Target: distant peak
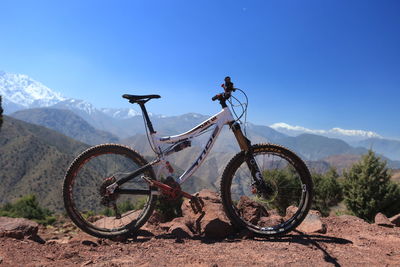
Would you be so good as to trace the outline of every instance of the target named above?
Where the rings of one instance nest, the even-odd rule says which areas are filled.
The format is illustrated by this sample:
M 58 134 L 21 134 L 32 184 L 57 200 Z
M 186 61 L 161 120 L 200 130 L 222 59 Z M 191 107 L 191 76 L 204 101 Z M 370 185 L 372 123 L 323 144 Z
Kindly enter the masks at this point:
M 33 79 L 26 75 L 22 74 L 14 74 L 0 71 L 0 93 L 9 101 L 22 106 L 27 107 L 46 107 L 67 99 L 59 93 L 52 90 L 41 83 Z
M 349 130 L 338 128 L 332 128 L 332 129 L 328 131 L 341 134 L 349 136 L 362 136 L 370 138 L 382 138 L 382 136 L 376 133 L 371 131 L 357 130 Z
M 291 135 L 296 135 L 304 133 L 316 134 L 323 135 L 329 137 L 345 137 L 362 139 L 371 138 L 383 138 L 382 136 L 374 132 L 370 131 L 362 130 L 344 129 L 337 127 L 328 130 L 314 129 L 310 129 L 305 127 L 299 126 L 293 126 L 283 122 L 275 123 L 269 126 L 278 131 Z

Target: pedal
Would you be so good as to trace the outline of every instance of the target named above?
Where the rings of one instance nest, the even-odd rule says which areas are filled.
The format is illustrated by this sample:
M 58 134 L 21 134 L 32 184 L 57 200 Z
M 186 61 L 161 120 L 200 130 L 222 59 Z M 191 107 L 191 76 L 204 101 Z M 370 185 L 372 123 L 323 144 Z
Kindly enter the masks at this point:
M 192 196 L 189 202 L 193 211 L 195 214 L 199 213 L 203 211 L 204 203 L 204 202 L 197 194 L 196 196 Z

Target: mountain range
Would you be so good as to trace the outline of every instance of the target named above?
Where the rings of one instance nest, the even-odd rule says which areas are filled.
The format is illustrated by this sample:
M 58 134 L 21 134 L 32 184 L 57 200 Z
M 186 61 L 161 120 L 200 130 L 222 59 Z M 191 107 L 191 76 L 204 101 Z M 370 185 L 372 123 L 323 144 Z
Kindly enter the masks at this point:
M 384 138 L 376 133 L 371 131 L 357 130 L 349 130 L 338 128 L 338 127 L 327 130 L 319 130 L 311 129 L 300 126 L 294 126 L 284 123 L 273 123 L 270 127 L 278 131 L 286 134 L 290 136 L 296 136 L 305 133 L 320 135 L 327 137 L 334 138 L 338 138 L 350 143 L 353 142 L 367 139 L 372 138 Z
M 13 74 L 0 71 L 0 93 L 3 97 L 3 103 L 4 113 L 26 121 L 38 124 L 61 132 L 71 137 L 86 143 L 93 144 L 105 141 L 112 142 L 138 134 L 144 134 L 143 120 L 140 113 L 136 109 L 97 108 L 87 101 L 68 98 L 23 74 Z M 353 153 L 357 154 L 365 152 L 360 147 L 373 150 L 392 160 L 400 160 L 400 141 L 387 139 L 374 132 L 361 130 L 348 130 L 337 128 L 329 130 L 314 130 L 299 126 L 293 126 L 283 123 L 277 123 L 269 126 L 254 125 L 249 123 L 246 127 L 251 138 L 258 142 L 264 142 L 283 143 L 301 154 L 308 159 L 315 160 L 338 153 L 348 154 Z M 150 115 L 153 123 L 160 134 L 171 135 L 185 131 L 208 118 L 208 116 L 194 113 L 190 113 L 179 116 Z M 79 117 L 73 117 L 72 113 L 52 111 L 48 108 L 62 110 L 69 110 Z M 307 151 L 317 144 L 318 151 Z M 78 129 L 67 129 L 70 125 L 76 127 L 80 124 Z M 84 136 L 97 136 L 92 139 L 84 137 Z M 311 139 L 311 144 L 307 147 L 306 143 Z M 338 140 L 345 141 L 350 147 Z M 83 132 L 78 134 L 79 127 Z M 335 142 L 337 147 L 333 148 Z M 40 108 L 47 108 L 41 111 Z
M 35 194 L 43 205 L 53 210 L 61 210 L 62 204 L 61 194 L 62 182 L 66 170 L 72 161 L 79 152 L 89 147 L 89 146 L 50 129 L 21 121 L 5 115 L 4 120 L 0 133 L 0 203 L 10 202 L 26 194 Z
M 91 103 L 81 100 L 67 98 L 24 75 L 0 72 L 0 93 L 4 98 L 3 106 L 5 113 L 12 116 L 6 116 L 0 136 L 0 204 L 27 193 L 34 193 L 50 208 L 60 210 L 62 206 L 59 194 L 62 179 L 69 164 L 75 156 L 91 145 L 103 143 L 121 143 L 132 147 L 148 157 L 153 155 L 145 134 L 142 116 L 135 109 L 102 109 L 94 107 Z M 245 128 L 249 139 L 254 143 L 276 143 L 286 146 L 300 155 L 313 171 L 323 172 L 334 166 L 341 170 L 349 167 L 371 148 L 381 154 L 391 168 L 396 169 L 400 168 L 400 142 L 383 138 L 377 134 L 364 131 L 352 132 L 357 138 L 352 140 L 351 145 L 343 140 L 310 131 L 305 131 L 294 134 L 282 129 L 248 123 Z M 183 187 L 186 191 L 195 192 L 202 188 L 218 188 L 219 180 L 225 166 L 231 157 L 240 150 L 229 128 L 225 127 L 205 163 Z M 210 116 L 194 113 L 189 113 L 178 116 L 151 115 L 152 122 L 159 134 L 174 135 L 188 130 L 207 119 Z M 208 138 L 206 134 L 188 148 L 179 153 L 172 155 L 171 160 L 179 175 L 201 153 L 202 145 Z

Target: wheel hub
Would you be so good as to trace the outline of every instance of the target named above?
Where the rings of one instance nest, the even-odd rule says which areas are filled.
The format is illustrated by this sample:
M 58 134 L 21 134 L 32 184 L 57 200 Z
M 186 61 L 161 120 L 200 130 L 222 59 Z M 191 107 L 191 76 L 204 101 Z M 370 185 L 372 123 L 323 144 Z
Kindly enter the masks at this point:
M 100 187 L 99 191 L 101 198 L 101 204 L 107 207 L 112 207 L 114 206 L 116 201 L 119 196 L 119 194 L 115 193 L 111 193 L 111 194 L 107 191 L 107 187 L 115 183 L 116 182 L 116 178 L 114 176 L 110 176 L 112 177 L 105 178 L 103 182 Z

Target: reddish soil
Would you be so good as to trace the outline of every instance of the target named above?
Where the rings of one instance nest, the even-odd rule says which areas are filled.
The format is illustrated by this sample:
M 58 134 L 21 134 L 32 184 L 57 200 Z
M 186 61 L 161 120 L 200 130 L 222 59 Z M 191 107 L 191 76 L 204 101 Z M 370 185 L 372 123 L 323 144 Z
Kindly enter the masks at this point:
M 370 224 L 351 216 L 322 218 L 328 229 L 327 234 L 318 234 L 304 235 L 299 232 L 293 232 L 289 235 L 281 237 L 264 239 L 260 238 L 242 239 L 238 237 L 221 240 L 209 240 L 200 238 L 179 240 L 158 230 L 143 231 L 138 238 L 122 242 L 118 242 L 93 238 L 75 229 L 71 224 L 67 223 L 55 228 L 40 229 L 39 236 L 46 241 L 43 245 L 37 241 L 6 238 L 0 238 L 0 266 L 183 266 L 187 265 L 196 266 L 265 266 L 286 265 L 303 266 L 307 265 L 316 266 L 355 266 L 371 266 L 400 265 L 400 227 L 388 228 Z

